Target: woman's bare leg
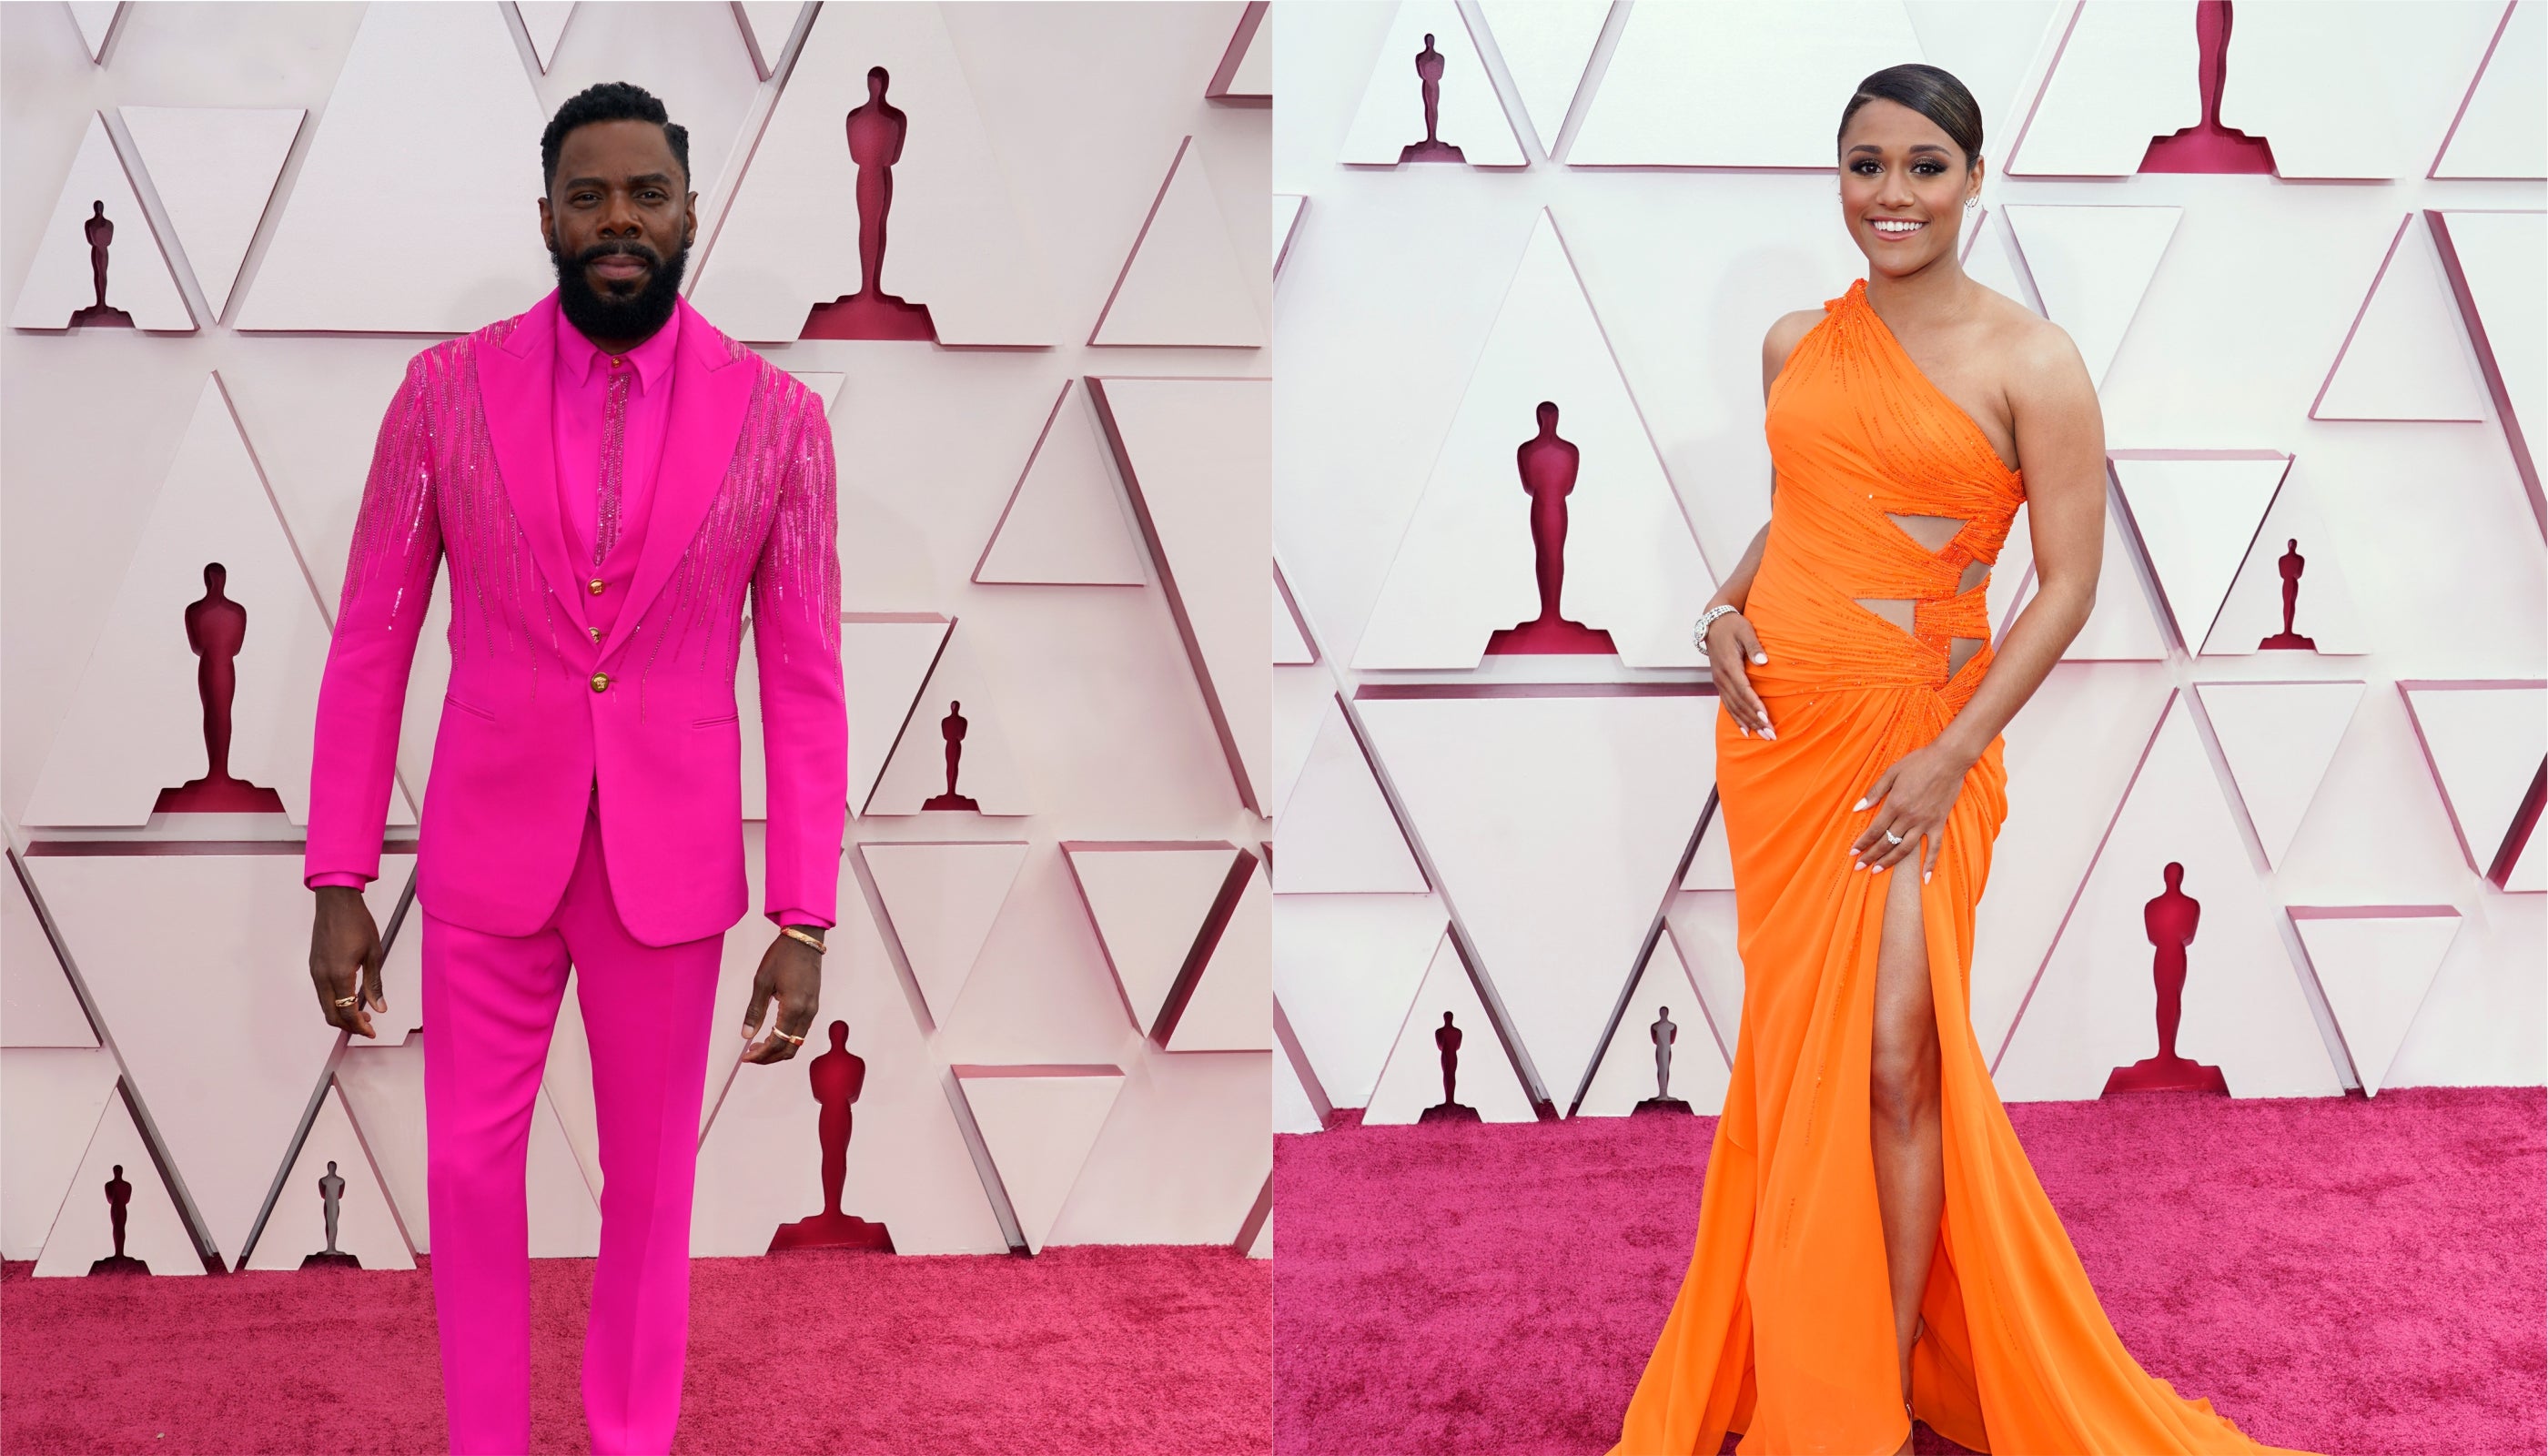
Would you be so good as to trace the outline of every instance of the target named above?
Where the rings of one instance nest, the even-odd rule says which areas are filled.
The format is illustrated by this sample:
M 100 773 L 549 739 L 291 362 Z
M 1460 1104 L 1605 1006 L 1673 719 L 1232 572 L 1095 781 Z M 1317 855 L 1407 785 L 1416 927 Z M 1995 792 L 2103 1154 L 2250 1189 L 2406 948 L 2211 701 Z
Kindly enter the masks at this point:
M 1888 1261 L 1903 1400 L 1910 1399 L 1910 1352 L 1936 1245 L 1944 1202 L 1940 1086 L 1940 1053 L 1919 900 L 1919 860 L 1915 857 L 1881 873 L 1892 882 L 1878 888 L 1886 895 L 1877 960 L 1870 1080 L 1872 1154 Z

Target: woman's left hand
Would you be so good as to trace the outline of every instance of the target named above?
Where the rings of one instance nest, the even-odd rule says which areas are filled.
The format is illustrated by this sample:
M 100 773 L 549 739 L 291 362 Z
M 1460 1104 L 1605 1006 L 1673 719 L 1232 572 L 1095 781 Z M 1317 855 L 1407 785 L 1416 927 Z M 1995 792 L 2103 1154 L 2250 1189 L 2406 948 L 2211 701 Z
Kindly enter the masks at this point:
M 1922 856 L 1923 881 L 1933 872 L 1946 821 L 1973 762 L 1934 741 L 1904 755 L 1880 774 L 1853 810 L 1874 806 L 1872 819 L 1851 848 L 1855 868 L 1886 869 L 1916 854 Z M 1899 843 L 1887 841 L 1886 832 L 1901 836 Z

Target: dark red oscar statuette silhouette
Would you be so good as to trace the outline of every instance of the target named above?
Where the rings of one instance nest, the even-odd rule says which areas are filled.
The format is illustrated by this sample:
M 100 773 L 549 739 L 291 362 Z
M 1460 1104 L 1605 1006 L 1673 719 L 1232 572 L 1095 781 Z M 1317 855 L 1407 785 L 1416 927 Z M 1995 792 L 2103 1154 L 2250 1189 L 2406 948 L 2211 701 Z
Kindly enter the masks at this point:
M 1564 617 L 1560 611 L 1568 521 L 1568 498 L 1576 485 L 1581 463 L 1580 447 L 1556 434 L 1559 408 L 1545 400 L 1537 406 L 1538 432 L 1517 448 L 1515 458 L 1523 490 L 1528 497 L 1539 604 L 1537 617 L 1491 635 L 1487 654 L 1615 654 L 1610 633 Z
M 1650 1037 L 1655 1046 L 1658 1089 L 1655 1098 L 1642 1100 L 1632 1109 L 1633 1114 L 1688 1115 L 1692 1111 L 1687 1101 L 1670 1096 L 1669 1083 L 1673 1046 L 1681 1027 L 1672 1021 L 1668 1007 L 1659 1007 L 1659 1019 L 1650 1026 Z
M 945 755 L 945 791 L 923 801 L 922 810 L 979 811 L 978 801 L 956 791 L 962 742 L 969 725 L 960 712 L 960 700 L 951 700 L 950 710 L 940 723 Z
M 908 115 L 884 100 L 890 76 L 884 66 L 871 66 L 866 73 L 868 100 L 846 115 L 847 144 L 856 169 L 855 195 L 859 217 L 860 291 L 811 309 L 800 338 L 936 341 L 928 307 L 885 292 L 880 281 L 886 251 L 887 220 L 893 192 L 892 167 L 899 161 L 909 127 Z
M 276 790 L 233 777 L 228 770 L 232 730 L 231 713 L 236 683 L 235 659 L 243 644 L 248 616 L 245 607 L 225 595 L 226 567 L 213 562 L 204 568 L 207 594 L 186 607 L 184 619 L 189 645 L 199 658 L 198 682 L 208 766 L 207 775 L 161 790 L 154 804 L 154 813 L 283 813 L 285 808 Z
M 2195 20 L 2198 43 L 2199 84 L 2203 102 L 2202 123 L 2153 139 L 2137 171 L 2144 173 L 2273 174 L 2275 170 L 2268 139 L 2222 126 L 2218 112 L 2226 74 L 2226 55 L 2231 25 L 2230 0 L 2199 0 Z
M 812 1058 L 807 1069 L 812 1092 L 820 1107 L 818 1130 L 822 1153 L 821 1173 L 825 1205 L 822 1213 L 778 1227 L 767 1252 L 809 1249 L 842 1249 L 896 1252 L 886 1226 L 844 1214 L 841 1207 L 853 1122 L 852 1106 L 863 1090 L 865 1061 L 847 1049 L 848 1027 L 837 1019 L 828 1026 L 830 1049 Z
M 320 1194 L 325 1233 L 325 1248 L 310 1254 L 301 1261 L 301 1268 L 324 1267 L 361 1268 L 356 1255 L 336 1249 L 341 1197 L 346 1182 L 336 1171 L 336 1161 L 326 1161 L 326 1172 L 316 1181 Z
M 131 1183 L 124 1178 L 122 1164 L 115 1164 L 109 1181 L 103 1186 L 109 1207 L 114 1253 L 93 1262 L 89 1271 L 90 1275 L 113 1274 L 150 1274 L 145 1261 L 126 1255 L 125 1248 L 128 1210 L 133 1192 Z
M 2315 650 L 2315 639 L 2295 633 L 2294 622 L 2297 598 L 2306 560 L 2297 550 L 2297 538 L 2287 538 L 2287 550 L 2278 560 L 2282 596 L 2282 631 L 2259 640 L 2259 650 Z
M 1429 33 L 1424 36 L 1424 46 L 1412 59 L 1420 81 L 1426 132 L 1424 141 L 1407 144 L 1402 150 L 1399 162 L 1422 161 L 1466 162 L 1461 148 L 1438 139 L 1438 114 L 1441 80 L 1445 70 L 1445 58 L 1435 47 L 1434 36 Z
M 125 311 L 109 306 L 106 301 L 109 247 L 115 230 L 113 222 L 105 217 L 103 201 L 93 201 L 92 215 L 83 224 L 84 234 L 89 245 L 95 301 L 92 306 L 78 310 L 70 318 L 68 326 L 135 326 L 133 318 Z
M 1443 1103 L 1424 1109 L 1419 1115 L 1418 1122 L 1481 1122 L 1480 1114 L 1473 1108 L 1456 1103 L 1455 1091 L 1459 1048 L 1464 1039 L 1464 1033 L 1455 1026 L 1453 1013 L 1446 1011 L 1443 1016 L 1443 1025 L 1432 1033 L 1440 1057 L 1444 1096 Z
M 2192 1090 L 2228 1093 L 2220 1068 L 2192 1061 L 2177 1054 L 2175 1047 L 2188 965 L 2188 950 L 2199 923 L 2200 902 L 2182 891 L 2183 864 L 2172 861 L 2164 868 L 2165 890 L 2144 904 L 2145 933 L 2155 949 L 2154 974 L 2157 996 L 2156 1025 L 2159 1048 L 2157 1054 L 2112 1071 L 2103 1091 L 2107 1094 L 2124 1091 Z

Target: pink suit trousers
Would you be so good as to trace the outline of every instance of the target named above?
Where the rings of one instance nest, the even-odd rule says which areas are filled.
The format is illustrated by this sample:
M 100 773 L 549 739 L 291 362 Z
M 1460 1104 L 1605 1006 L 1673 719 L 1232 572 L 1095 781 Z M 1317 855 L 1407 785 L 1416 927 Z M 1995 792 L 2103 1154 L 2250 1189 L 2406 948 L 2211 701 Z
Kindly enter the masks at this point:
M 528 1243 L 525 1181 L 529 1128 L 571 961 L 590 1046 L 602 1178 L 600 1244 L 587 1325 L 581 1385 L 594 1453 L 666 1453 L 678 1420 L 687 1329 L 688 1251 L 698 1124 L 723 935 L 657 947 L 634 938 L 613 904 L 596 796 L 586 817 L 580 850 L 562 896 L 544 925 L 525 936 L 494 935 L 423 913 L 422 976 L 431 1258 L 451 1452 L 500 1456 L 530 1450 Z

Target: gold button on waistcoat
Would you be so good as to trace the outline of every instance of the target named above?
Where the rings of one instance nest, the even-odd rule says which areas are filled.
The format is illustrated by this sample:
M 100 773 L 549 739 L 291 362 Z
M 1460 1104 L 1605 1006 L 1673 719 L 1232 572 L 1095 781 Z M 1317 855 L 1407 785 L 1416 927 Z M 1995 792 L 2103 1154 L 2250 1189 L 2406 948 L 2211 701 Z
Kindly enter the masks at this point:
M 601 639 L 601 633 L 597 627 L 589 628 L 590 637 L 593 642 L 598 643 Z
M 591 682 L 594 691 L 599 692 L 604 690 L 610 685 L 610 677 L 605 673 L 597 673 L 592 676 Z
M 605 588 L 605 583 L 600 579 L 593 579 L 587 584 L 590 594 L 598 595 L 602 593 Z

